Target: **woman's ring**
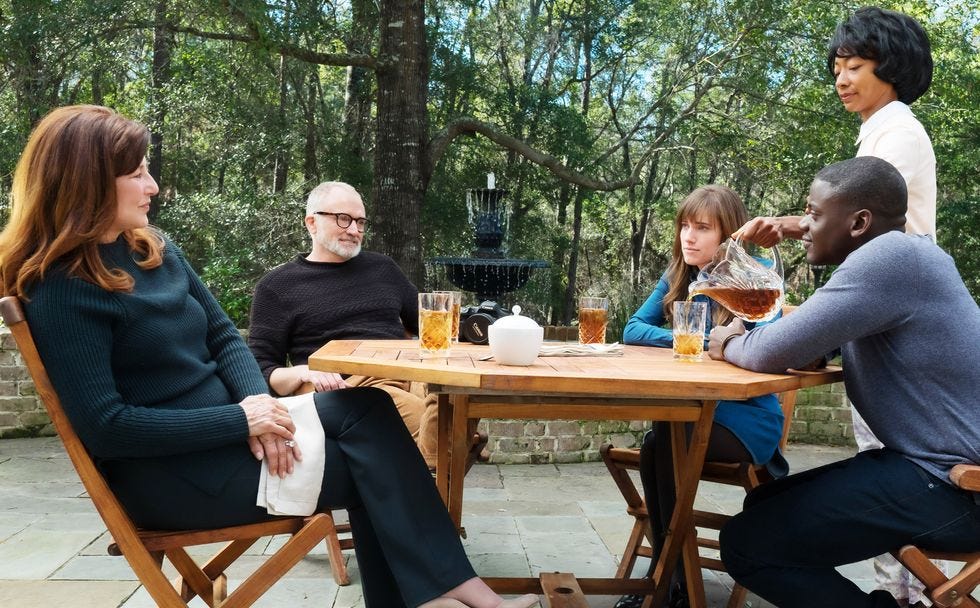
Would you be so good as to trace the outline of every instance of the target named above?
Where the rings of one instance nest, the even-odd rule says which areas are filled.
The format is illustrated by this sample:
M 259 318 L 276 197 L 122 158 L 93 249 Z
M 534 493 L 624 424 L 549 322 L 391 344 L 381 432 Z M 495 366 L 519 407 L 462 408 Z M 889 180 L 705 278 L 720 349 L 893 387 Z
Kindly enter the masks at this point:
M 294 440 L 284 440 L 284 445 L 289 448 L 293 448 L 296 444 Z

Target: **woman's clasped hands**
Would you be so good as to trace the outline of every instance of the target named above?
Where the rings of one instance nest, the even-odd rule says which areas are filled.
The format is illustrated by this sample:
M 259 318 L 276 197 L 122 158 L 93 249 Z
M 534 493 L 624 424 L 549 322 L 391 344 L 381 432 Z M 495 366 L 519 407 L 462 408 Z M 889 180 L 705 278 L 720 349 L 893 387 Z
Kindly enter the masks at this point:
M 270 474 L 283 478 L 293 472 L 294 462 L 302 460 L 302 453 L 294 441 L 295 427 L 287 407 L 278 400 L 266 394 L 248 396 L 240 402 L 248 423 L 250 449 L 258 460 L 265 460 Z

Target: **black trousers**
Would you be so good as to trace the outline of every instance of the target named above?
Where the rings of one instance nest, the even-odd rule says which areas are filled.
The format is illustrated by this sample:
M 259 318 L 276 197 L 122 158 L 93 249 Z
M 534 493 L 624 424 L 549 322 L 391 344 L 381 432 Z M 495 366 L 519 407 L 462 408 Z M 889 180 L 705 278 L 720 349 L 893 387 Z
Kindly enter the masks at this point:
M 895 607 L 899 604 L 885 591 L 877 590 L 868 595 L 837 571 L 834 567 L 867 559 L 913 543 L 927 549 L 963 552 L 980 550 L 980 507 L 969 493 L 931 475 L 895 451 L 886 448 L 861 452 L 854 457 L 765 484 L 748 494 L 743 511 L 732 518 L 720 533 L 721 557 L 733 579 L 780 608 L 819 608 Z
M 375 388 L 353 388 L 315 394 L 315 403 L 326 437 L 326 465 L 317 509 L 348 509 L 366 606 L 374 608 L 414 608 L 475 576 L 432 478 L 418 450 L 387 393 Z M 112 461 L 103 465 L 110 483 L 131 516 L 140 526 L 161 529 L 190 529 L 236 525 L 270 519 L 264 509 L 255 506 L 260 466 L 245 443 L 197 454 L 196 467 L 226 466 L 232 469 L 230 478 L 217 493 L 203 489 L 173 471 L 173 462 L 158 458 Z
M 645 436 L 641 447 L 639 471 L 654 540 L 654 556 L 650 563 L 649 575 L 653 572 L 666 536 L 666 532 L 676 503 L 676 495 L 672 451 L 670 439 L 670 425 L 666 422 L 656 422 Z M 705 460 L 717 462 L 738 462 L 751 461 L 751 455 L 740 440 L 724 426 L 714 423 L 711 430 Z M 672 584 L 683 589 L 686 578 L 679 563 L 674 572 Z M 687 424 L 688 440 L 694 425 Z

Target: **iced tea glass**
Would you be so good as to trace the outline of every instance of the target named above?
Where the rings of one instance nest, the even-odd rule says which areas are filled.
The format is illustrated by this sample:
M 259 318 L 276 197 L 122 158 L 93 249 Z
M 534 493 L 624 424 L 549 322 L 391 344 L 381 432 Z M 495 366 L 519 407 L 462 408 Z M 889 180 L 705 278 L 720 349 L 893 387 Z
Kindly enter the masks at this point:
M 579 344 L 605 343 L 605 338 L 608 314 L 608 298 L 602 297 L 579 297 Z
M 707 308 L 707 302 L 683 301 L 676 301 L 673 305 L 673 321 L 672 325 L 673 343 L 673 358 L 683 361 L 701 361 L 703 356 Z
M 419 308 L 419 348 L 423 358 L 449 357 L 452 338 L 452 322 L 453 296 L 446 292 L 436 292 L 418 294 Z
M 452 327 L 451 330 L 451 336 L 452 344 L 456 345 L 459 341 L 459 336 L 460 318 L 462 299 L 462 292 L 458 291 L 441 291 L 435 293 L 446 293 L 451 294 L 453 301 L 451 316 Z

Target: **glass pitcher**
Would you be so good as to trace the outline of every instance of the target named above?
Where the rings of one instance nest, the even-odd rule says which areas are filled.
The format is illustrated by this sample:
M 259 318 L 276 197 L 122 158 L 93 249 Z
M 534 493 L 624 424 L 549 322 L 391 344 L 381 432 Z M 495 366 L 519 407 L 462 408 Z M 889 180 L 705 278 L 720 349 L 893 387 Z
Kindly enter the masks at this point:
M 777 246 L 767 250 L 757 247 L 758 253 L 769 250 L 771 259 L 749 254 L 739 239 L 729 238 L 720 245 L 711 262 L 700 271 L 697 281 L 690 284 L 688 292 L 691 298 L 699 294 L 704 294 L 722 305 L 743 320 L 753 322 L 767 321 L 776 316 L 781 309 L 784 300 L 783 269 Z

